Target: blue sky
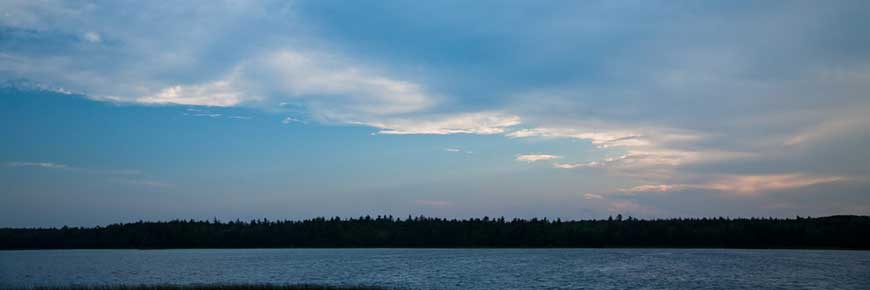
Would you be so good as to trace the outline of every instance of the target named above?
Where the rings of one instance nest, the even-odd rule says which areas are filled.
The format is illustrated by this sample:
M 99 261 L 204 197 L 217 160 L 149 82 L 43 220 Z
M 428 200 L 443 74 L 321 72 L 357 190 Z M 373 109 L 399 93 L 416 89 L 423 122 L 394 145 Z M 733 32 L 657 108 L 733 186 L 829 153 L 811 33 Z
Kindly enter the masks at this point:
M 828 215 L 835 214 L 870 214 L 870 117 L 870 37 L 867 33 L 870 5 L 865 1 L 684 1 L 363 1 L 3 1 L 0 10 L 0 226 L 93 225 L 136 220 L 199 219 L 304 218 L 318 216 L 398 215 L 602 218 L 620 213 L 639 217 Z

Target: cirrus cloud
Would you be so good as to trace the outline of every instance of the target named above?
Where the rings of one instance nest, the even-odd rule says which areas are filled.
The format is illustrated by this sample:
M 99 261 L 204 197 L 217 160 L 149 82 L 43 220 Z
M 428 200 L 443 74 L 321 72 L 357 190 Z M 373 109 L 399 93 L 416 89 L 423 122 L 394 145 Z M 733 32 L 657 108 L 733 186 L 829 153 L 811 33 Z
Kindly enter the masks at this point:
M 545 154 L 522 154 L 516 156 L 515 160 L 518 161 L 530 163 L 540 161 L 545 161 L 558 159 L 563 157 L 561 156 Z

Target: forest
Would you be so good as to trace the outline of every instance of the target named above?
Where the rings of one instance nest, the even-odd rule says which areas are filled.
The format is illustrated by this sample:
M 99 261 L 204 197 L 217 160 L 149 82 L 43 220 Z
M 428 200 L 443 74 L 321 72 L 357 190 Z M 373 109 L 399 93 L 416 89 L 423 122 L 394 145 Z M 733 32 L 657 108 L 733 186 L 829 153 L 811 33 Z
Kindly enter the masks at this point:
M 870 216 L 797 217 L 793 218 L 697 218 L 641 219 L 618 216 L 599 220 L 521 219 L 489 218 L 452 219 L 424 217 L 367 216 L 356 218 L 317 218 L 302 220 L 271 221 L 266 219 L 246 221 L 192 220 L 179 220 L 156 222 L 143 221 L 94 227 L 30 228 L 0 228 L 0 249 L 153 249 L 176 248 L 363 248 L 367 247 L 444 248 L 510 248 L 585 247 L 592 248 L 615 247 L 658 248 L 751 248 L 870 249 Z

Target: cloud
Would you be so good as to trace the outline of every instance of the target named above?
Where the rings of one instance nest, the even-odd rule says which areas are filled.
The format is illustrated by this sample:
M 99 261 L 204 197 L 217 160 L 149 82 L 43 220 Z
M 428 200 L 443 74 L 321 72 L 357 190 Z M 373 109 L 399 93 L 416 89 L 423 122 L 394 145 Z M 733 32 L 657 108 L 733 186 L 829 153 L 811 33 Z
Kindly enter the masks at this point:
M 119 169 L 93 169 L 70 166 L 65 164 L 50 162 L 20 162 L 16 161 L 14 162 L 7 162 L 5 166 L 12 167 L 31 167 L 49 169 L 65 170 L 66 171 L 86 173 L 94 174 L 113 175 L 138 175 L 142 173 L 140 170 Z
M 552 165 L 556 168 L 564 169 L 585 168 L 596 168 L 605 167 L 618 161 L 629 158 L 629 155 L 623 155 L 618 157 L 609 157 L 599 161 L 595 161 L 576 163 L 555 163 Z
M 435 102 L 435 98 L 425 92 L 420 84 L 394 78 L 339 56 L 319 53 L 308 53 L 284 49 L 270 54 L 264 58 L 256 60 L 254 69 L 269 79 L 269 85 L 295 97 L 310 98 L 317 105 L 323 106 L 324 99 L 330 104 L 328 110 L 339 110 L 338 114 L 364 114 L 383 115 L 405 113 L 419 111 L 427 108 Z
M 505 135 L 511 138 L 526 138 L 533 137 L 556 138 L 570 138 L 590 140 L 594 144 L 602 148 L 617 146 L 635 146 L 650 145 L 649 141 L 644 139 L 641 135 L 629 132 L 581 132 L 580 130 L 567 128 L 535 128 L 531 129 L 524 129 L 511 132 Z
M 64 164 L 55 163 L 47 162 L 8 162 L 6 166 L 13 167 L 34 167 L 52 169 L 69 169 L 70 167 Z
M 642 192 L 666 192 L 675 190 L 679 190 L 689 188 L 689 186 L 680 184 L 674 185 L 670 185 L 662 184 L 660 185 L 641 185 L 626 189 L 620 189 L 620 191 L 629 193 Z
M 779 174 L 777 175 L 765 175 L 725 176 L 706 184 L 700 185 L 703 188 L 740 194 L 752 194 L 769 191 L 773 191 L 791 189 L 836 182 L 844 181 L 848 178 L 837 176 L 810 176 L 802 174 Z
M 159 181 L 143 179 L 117 179 L 113 180 L 120 183 L 132 185 L 137 186 L 149 187 L 154 188 L 169 188 L 174 186 L 168 183 Z
M 0 1 L 0 40 L 0 79 L 33 79 L 52 91 L 82 93 L 95 100 L 146 105 L 186 105 L 224 107 L 252 107 L 288 117 L 283 123 L 304 121 L 373 127 L 379 135 L 452 134 L 502 135 L 513 141 L 550 142 L 559 138 L 594 144 L 594 151 L 566 157 L 579 162 L 551 159 L 553 167 L 612 177 L 614 190 L 644 183 L 652 187 L 635 189 L 676 192 L 689 187 L 745 193 L 835 184 L 840 176 L 867 177 L 870 172 L 864 148 L 870 139 L 867 93 L 870 89 L 870 49 L 861 22 L 868 17 L 863 1 L 840 1 L 826 6 L 814 2 L 723 5 L 635 4 L 613 9 L 612 3 L 554 3 L 533 5 L 549 19 L 520 27 L 508 25 L 527 20 L 529 8 L 516 4 L 493 15 L 486 3 L 470 3 L 460 12 L 449 4 L 433 2 L 422 5 L 335 5 L 320 1 L 289 3 L 283 1 L 156 4 L 151 2 L 70 5 L 60 1 Z M 373 15 L 377 22 L 335 15 Z M 135 11 L 131 17 L 115 17 L 122 11 Z M 449 39 L 420 35 L 448 35 Z
M 206 117 L 215 118 L 223 116 L 221 115 L 223 114 L 213 113 L 198 113 L 194 114 L 189 114 L 190 116 L 199 117 Z
M 267 1 L 259 3 L 219 3 L 205 7 L 196 2 L 169 6 L 139 3 L 131 7 L 107 3 L 97 6 L 67 7 L 61 3 L 18 4 L 2 5 L 7 13 L 0 25 L 14 25 L 17 30 L 33 31 L 34 37 L 13 39 L 12 45 L 28 48 L 0 54 L 0 76 L 31 79 L 80 92 L 95 100 L 150 105 L 188 105 L 223 107 L 246 106 L 263 108 L 283 103 L 301 103 L 312 119 L 339 124 L 372 123 L 413 118 L 398 115 L 430 111 L 442 98 L 429 92 L 416 76 L 393 72 L 390 66 L 366 58 L 351 55 L 334 46 L 329 47 L 305 31 L 306 27 L 288 3 Z M 100 14 L 114 9 L 134 9 L 138 17 L 106 17 Z M 90 45 L 81 46 L 56 35 L 72 35 Z M 34 43 L 34 39 L 50 39 L 51 45 Z M 43 55 L 33 55 L 34 47 L 42 47 Z M 182 31 L 176 27 L 198 27 Z M 158 14 L 162 21 L 153 21 Z
M 857 112 L 850 110 L 840 114 L 834 118 L 813 125 L 808 128 L 802 128 L 798 130 L 799 132 L 788 137 L 782 144 L 788 147 L 806 145 L 811 145 L 819 143 L 823 144 L 832 140 L 840 136 L 852 134 L 864 131 L 864 128 L 870 127 L 870 120 L 865 116 L 866 112 Z
M 511 138 L 530 138 L 534 137 L 554 139 L 559 138 L 567 138 L 588 140 L 599 148 L 620 147 L 632 147 L 668 144 L 676 142 L 684 142 L 697 141 L 703 139 L 704 135 L 697 132 L 667 128 L 646 128 L 641 126 L 627 125 L 619 125 L 615 123 L 587 122 L 580 122 L 576 126 L 568 127 L 540 127 L 524 129 L 511 132 L 505 135 Z
M 458 153 L 473 154 L 473 152 L 469 150 L 464 150 L 460 148 L 456 148 L 448 147 L 449 148 L 445 148 L 444 151 L 454 153 Z
M 556 168 L 565 169 L 572 169 L 582 167 L 591 167 L 591 165 L 595 165 L 596 163 L 591 162 L 589 163 L 555 163 L 552 165 Z
M 679 167 L 685 165 L 714 162 L 753 157 L 754 153 L 744 152 L 736 152 L 713 149 L 693 149 L 691 145 L 703 142 L 707 139 L 709 134 L 700 133 L 670 128 L 651 128 L 637 127 L 631 130 L 629 125 L 588 123 L 578 125 L 579 128 L 561 127 L 542 127 L 513 131 L 505 135 L 510 138 L 542 138 L 546 139 L 565 138 L 587 140 L 599 149 L 621 154 L 615 157 L 609 157 L 599 160 L 575 163 L 554 163 L 553 167 L 561 169 L 592 168 L 600 168 L 609 170 L 615 173 L 634 175 L 645 175 L 649 177 L 666 175 L 670 174 Z
M 599 194 L 588 193 L 584 193 L 583 195 L 584 199 L 591 200 L 597 200 L 604 199 L 604 196 Z
M 458 134 L 473 134 L 486 135 L 499 134 L 504 132 L 511 127 L 520 124 L 520 118 L 517 116 L 496 112 L 479 112 L 475 113 L 461 113 L 444 115 L 428 116 L 424 116 L 413 118 L 392 118 L 379 121 L 353 121 L 351 123 L 379 128 L 378 134 L 393 135 L 403 135 L 424 134 L 435 135 Z
M 304 121 L 291 117 L 285 117 L 281 122 L 282 124 L 299 123 L 307 123 Z
M 86 41 L 93 43 L 98 43 L 102 42 L 102 38 L 99 33 L 94 32 L 90 31 L 92 32 L 86 32 L 83 36 Z
M 561 156 L 545 154 L 523 154 L 521 155 L 517 155 L 515 159 L 517 161 L 525 162 L 530 163 L 540 161 L 545 161 L 558 159 L 563 157 Z
M 99 176 L 106 177 L 106 181 L 131 185 L 155 188 L 166 188 L 173 187 L 173 185 L 165 182 L 149 179 L 145 179 L 142 172 L 138 170 L 112 169 L 93 169 L 89 168 L 75 167 L 64 164 L 49 162 L 7 162 L 5 166 L 12 167 L 29 167 L 56 170 L 60 170 L 71 173 L 95 175 Z
M 554 163 L 552 167 L 560 169 L 594 169 L 605 170 L 611 173 L 631 177 L 639 177 L 647 180 L 654 179 L 670 178 L 674 176 L 679 176 L 683 167 L 691 165 L 706 164 L 716 164 L 723 161 L 742 160 L 753 158 L 757 154 L 746 152 L 733 152 L 713 150 L 699 151 L 672 149 L 664 149 L 652 147 L 634 150 L 629 150 L 622 155 L 593 161 L 576 163 Z
M 226 107 L 238 105 L 244 101 L 248 101 L 257 98 L 246 98 L 243 93 L 232 87 L 230 83 L 226 81 L 218 81 L 202 85 L 191 85 L 187 86 L 177 85 L 163 89 L 153 95 L 142 96 L 134 99 L 131 101 L 146 104 L 169 104 L 190 105 L 205 106 Z M 110 99 L 117 100 L 125 100 L 125 97 L 120 97 L 114 96 Z
M 840 176 L 813 176 L 804 174 L 795 173 L 791 174 L 761 175 L 727 175 L 715 177 L 714 179 L 706 182 L 693 184 L 670 184 L 648 185 L 641 185 L 625 189 L 620 189 L 621 192 L 631 193 L 646 192 L 660 192 L 679 191 L 689 189 L 699 189 L 712 190 L 741 195 L 754 195 L 766 192 L 793 189 L 823 184 L 846 181 L 848 178 Z

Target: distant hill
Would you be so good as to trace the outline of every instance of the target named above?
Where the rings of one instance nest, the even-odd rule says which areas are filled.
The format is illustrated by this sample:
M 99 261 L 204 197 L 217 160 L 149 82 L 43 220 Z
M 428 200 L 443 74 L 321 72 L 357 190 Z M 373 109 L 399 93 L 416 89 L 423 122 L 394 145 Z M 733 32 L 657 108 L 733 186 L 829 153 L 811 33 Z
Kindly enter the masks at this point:
M 643 220 L 618 216 L 604 220 L 587 220 L 569 221 L 542 219 L 475 218 L 462 220 L 421 217 L 395 218 L 391 216 L 366 217 L 352 219 L 330 218 L 319 218 L 297 221 L 283 221 L 255 220 L 244 222 L 196 221 L 138 222 L 90 228 L 71 227 L 55 228 L 0 228 L 0 249 L 91 249 L 114 248 L 146 249 L 167 248 L 206 248 L 391 247 L 603 247 L 790 248 L 825 249 L 870 249 L 870 216 L 836 216 L 812 218 L 707 218 Z

